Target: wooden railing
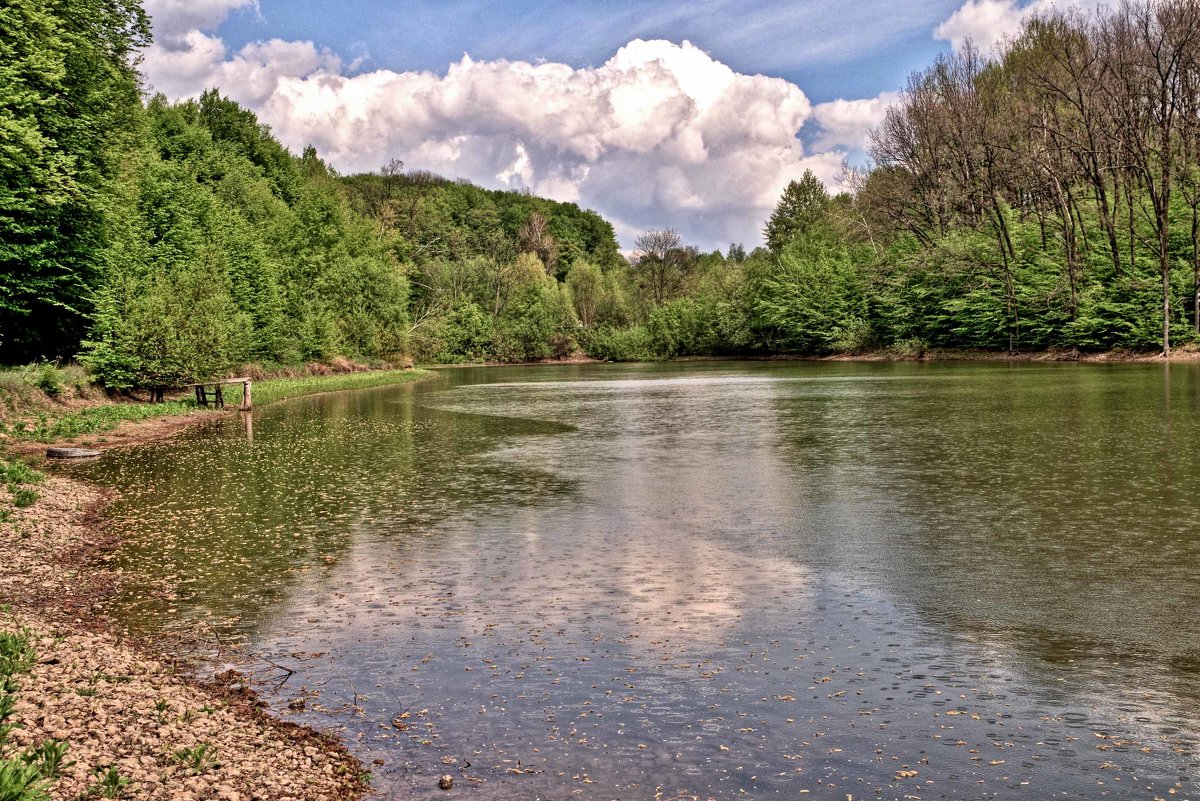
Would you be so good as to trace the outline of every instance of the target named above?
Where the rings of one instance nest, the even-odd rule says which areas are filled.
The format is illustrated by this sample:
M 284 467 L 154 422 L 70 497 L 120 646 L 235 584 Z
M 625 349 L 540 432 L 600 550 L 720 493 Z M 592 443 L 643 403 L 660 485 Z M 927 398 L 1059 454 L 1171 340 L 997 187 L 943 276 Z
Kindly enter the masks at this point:
M 188 385 L 194 389 L 197 404 L 206 407 L 211 404 L 216 408 L 225 408 L 225 402 L 222 387 L 226 385 L 243 384 L 243 395 L 240 410 L 249 412 L 252 408 L 251 391 L 252 382 L 250 378 L 230 378 Z

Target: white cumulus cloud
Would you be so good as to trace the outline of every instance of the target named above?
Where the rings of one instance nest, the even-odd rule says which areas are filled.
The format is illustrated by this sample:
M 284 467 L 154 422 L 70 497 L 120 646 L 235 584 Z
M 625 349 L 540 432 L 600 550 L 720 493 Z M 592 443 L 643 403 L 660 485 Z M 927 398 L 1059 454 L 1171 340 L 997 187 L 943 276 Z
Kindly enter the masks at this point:
M 232 11 L 247 8 L 257 8 L 257 0 L 145 0 L 144 7 L 152 19 L 156 40 L 169 41 L 184 37 L 191 31 L 200 30 L 211 30 L 223 22 Z
M 885 92 L 873 98 L 851 100 L 841 99 L 819 104 L 813 108 L 813 119 L 819 126 L 819 133 L 812 143 L 819 149 L 843 148 L 860 151 L 867 149 L 869 131 L 879 125 L 883 120 L 889 107 L 899 99 L 899 92 Z
M 1022 25 L 1029 16 L 1056 8 L 1066 9 L 1072 7 L 1090 10 L 1109 4 L 1103 0 L 1034 0 L 1023 4 L 1013 0 L 968 0 L 935 30 L 934 35 L 936 39 L 948 41 L 958 51 L 969 39 L 984 53 L 992 52 L 996 46 L 1019 32 Z
M 307 42 L 274 40 L 253 43 L 233 54 L 213 31 L 231 10 L 253 6 L 248 0 L 210 0 L 196 4 L 170 0 L 150 0 L 157 34 L 165 23 L 171 39 L 148 49 L 143 65 L 150 87 L 178 100 L 214 86 L 251 109 L 294 151 L 312 143 L 341 172 L 373 170 L 395 156 L 408 166 L 471 180 L 486 186 L 522 189 L 596 209 L 613 221 L 624 241 L 646 228 L 675 227 L 691 242 L 707 248 L 735 241 L 757 245 L 762 224 L 788 182 L 810 168 L 832 186 L 846 150 L 861 149 L 866 127 L 879 119 L 890 96 L 822 104 L 815 110 L 801 88 L 781 78 L 738 73 L 689 42 L 632 40 L 599 67 L 576 68 L 566 64 L 462 58 L 445 72 L 377 70 L 354 75 L 335 54 Z M 821 128 L 817 152 L 807 154 L 796 134 L 813 118 Z

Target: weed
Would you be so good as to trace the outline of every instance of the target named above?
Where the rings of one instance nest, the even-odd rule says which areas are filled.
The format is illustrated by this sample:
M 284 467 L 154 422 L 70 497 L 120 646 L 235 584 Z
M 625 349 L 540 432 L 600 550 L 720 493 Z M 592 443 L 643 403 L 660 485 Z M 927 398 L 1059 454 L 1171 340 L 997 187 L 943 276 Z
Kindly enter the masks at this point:
M 21 757 L 22 761 L 35 767 L 44 778 L 50 780 L 59 778 L 64 770 L 74 765 L 75 761 L 67 761 L 65 758 L 68 748 L 66 743 L 51 739 L 46 741 L 39 747 L 30 750 Z
M 196 407 L 193 401 L 173 401 L 159 404 L 141 403 L 119 403 L 85 408 L 55 418 L 41 412 L 32 424 L 23 420 L 16 421 L 10 430 L 15 438 L 48 442 L 114 429 L 125 421 L 139 421 L 155 417 L 183 413 Z
M 98 768 L 95 772 L 97 783 L 91 788 L 91 792 L 107 799 L 117 799 L 125 797 L 126 789 L 130 784 L 130 780 L 122 776 L 114 765 L 106 768 Z
M 389 370 L 339 374 L 335 375 L 269 379 L 255 382 L 253 388 L 253 399 L 256 405 L 264 405 L 280 400 L 318 393 L 383 386 L 410 382 L 430 376 L 430 371 L 418 370 Z M 230 406 L 241 400 L 241 387 L 234 387 L 226 401 Z
M 0 799 L 16 801 L 49 801 L 45 780 L 37 767 L 16 759 L 0 761 Z
M 212 757 L 207 744 L 201 743 L 193 747 L 177 749 L 175 753 L 175 758 L 182 762 L 196 775 L 201 775 L 220 766 Z
M 13 490 L 10 485 L 13 504 L 19 509 L 28 507 L 37 501 L 40 496 L 37 491 L 27 487 L 19 487 Z
M 39 389 L 52 399 L 58 398 L 62 393 L 64 388 L 58 371 L 54 364 L 45 363 L 30 365 L 31 374 L 29 380 L 31 384 Z
M 15 709 L 15 699 L 10 689 L 4 689 L 0 694 L 0 746 L 3 746 L 7 741 L 9 735 L 14 729 L 19 728 L 19 724 L 9 722 Z
M 10 461 L 0 460 L 0 479 L 11 486 L 19 486 L 25 484 L 34 484 L 41 483 L 45 478 L 45 474 L 34 469 L 22 461 L 15 459 Z
M 28 672 L 32 667 L 36 658 L 36 654 L 30 642 L 30 634 L 26 629 L 19 632 L 0 632 L 0 679 L 7 679 L 16 674 Z
M 155 705 L 155 709 L 157 721 L 159 725 L 163 725 L 165 722 L 167 713 L 170 708 L 170 704 L 164 699 L 159 699 Z

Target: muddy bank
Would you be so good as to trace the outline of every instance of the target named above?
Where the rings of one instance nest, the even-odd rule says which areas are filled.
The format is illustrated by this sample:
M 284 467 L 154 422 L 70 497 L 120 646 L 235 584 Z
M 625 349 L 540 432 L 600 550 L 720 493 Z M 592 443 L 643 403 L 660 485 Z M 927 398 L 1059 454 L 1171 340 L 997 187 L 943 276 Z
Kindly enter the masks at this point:
M 79 798 L 97 785 L 97 770 L 115 768 L 127 784 L 126 795 L 149 799 L 282 799 L 322 801 L 360 798 L 366 791 L 363 768 L 333 737 L 275 720 L 264 713 L 250 692 L 242 688 L 234 675 L 223 684 L 202 684 L 152 645 L 120 639 L 94 611 L 95 604 L 120 584 L 122 573 L 107 566 L 107 553 L 115 543 L 107 539 L 96 515 L 106 500 L 103 492 L 69 479 L 51 476 L 38 486 L 39 500 L 0 526 L 0 601 L 8 605 L 0 618 L 0 630 L 25 633 L 36 653 L 36 663 L 29 673 L 19 676 L 14 719 L 21 726 L 9 735 L 9 744 L 19 751 L 52 738 L 69 743 L 67 759 L 74 762 L 49 789 L 55 801 Z M 0 501 L 8 502 L 8 490 L 0 487 Z

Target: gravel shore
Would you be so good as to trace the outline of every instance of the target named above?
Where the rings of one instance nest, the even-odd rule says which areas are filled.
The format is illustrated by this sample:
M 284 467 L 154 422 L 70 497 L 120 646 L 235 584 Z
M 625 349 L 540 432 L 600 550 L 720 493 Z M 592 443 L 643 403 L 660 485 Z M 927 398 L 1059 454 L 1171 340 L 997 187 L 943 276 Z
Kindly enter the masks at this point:
M 66 759 L 74 762 L 50 788 L 51 799 L 64 801 L 94 794 L 99 769 L 115 768 L 127 782 L 120 795 L 132 799 L 305 801 L 356 799 L 366 794 L 362 767 L 334 738 L 269 717 L 249 692 L 216 684 L 204 684 L 177 668 L 168 655 L 116 636 L 93 611 L 94 605 L 118 586 L 122 575 L 106 566 L 106 553 L 114 543 L 107 541 L 96 514 L 106 500 L 100 490 L 54 475 L 38 485 L 39 500 L 0 525 L 0 631 L 25 631 L 37 654 L 33 670 L 18 677 L 14 721 L 21 726 L 9 735 L 10 750 L 21 750 L 52 738 L 70 744 Z M 0 507 L 8 508 L 8 491 L 0 484 Z

